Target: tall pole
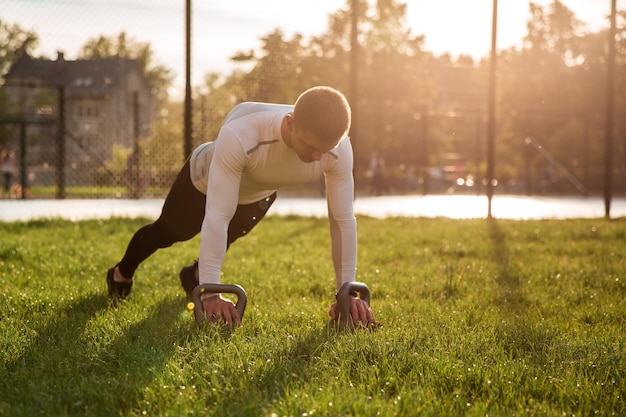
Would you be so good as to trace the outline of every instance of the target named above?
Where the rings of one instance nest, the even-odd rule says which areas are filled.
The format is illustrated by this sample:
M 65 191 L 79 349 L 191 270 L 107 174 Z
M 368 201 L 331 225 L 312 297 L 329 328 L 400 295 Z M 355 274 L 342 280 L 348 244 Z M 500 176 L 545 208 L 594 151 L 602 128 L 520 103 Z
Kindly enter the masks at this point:
M 139 198 L 140 194 L 140 159 L 139 142 L 140 132 L 139 109 L 139 96 L 137 90 L 132 94 L 133 100 L 133 150 L 129 162 L 129 193 L 131 198 Z
M 614 96 L 615 74 L 615 58 L 616 50 L 615 46 L 616 26 L 616 0 L 611 0 L 610 30 L 609 31 L 609 49 L 607 63 L 606 110 L 605 133 L 605 154 L 604 187 L 605 218 L 610 218 L 610 213 L 612 194 L 612 180 L 613 158 L 613 135 L 614 113 Z
M 192 113 L 191 80 L 191 0 L 186 0 L 186 33 L 185 37 L 186 41 L 185 64 L 185 87 L 184 110 L 184 150 L 183 161 L 191 154 L 192 148 Z
M 28 187 L 27 178 L 26 151 L 26 133 L 27 125 L 25 120 L 20 120 L 20 164 L 20 174 L 21 196 L 22 199 L 27 199 L 27 194 Z
M 139 96 L 137 91 L 133 91 L 133 140 L 134 138 L 133 146 L 134 144 L 133 151 L 135 152 L 139 152 L 140 125 L 139 114 L 140 107 L 139 104 Z
M 358 31 L 359 9 L 359 0 L 352 0 L 351 7 L 351 34 L 350 57 L 349 82 L 349 97 L 352 113 L 352 122 L 350 134 L 353 138 L 357 136 L 358 132 L 357 120 L 358 112 L 358 58 L 359 52 Z
M 491 50 L 490 71 L 488 97 L 488 118 L 487 141 L 487 186 L 488 208 L 488 218 L 492 218 L 492 201 L 494 190 L 494 161 L 495 113 L 496 81 L 497 37 L 497 12 L 498 0 L 493 0 L 492 29 Z
M 59 105 L 58 114 L 58 129 L 57 156 L 58 160 L 57 175 L 57 199 L 63 199 L 66 197 L 65 182 L 66 155 L 65 136 L 66 125 L 65 122 L 65 88 L 62 86 L 58 88 L 58 101 Z

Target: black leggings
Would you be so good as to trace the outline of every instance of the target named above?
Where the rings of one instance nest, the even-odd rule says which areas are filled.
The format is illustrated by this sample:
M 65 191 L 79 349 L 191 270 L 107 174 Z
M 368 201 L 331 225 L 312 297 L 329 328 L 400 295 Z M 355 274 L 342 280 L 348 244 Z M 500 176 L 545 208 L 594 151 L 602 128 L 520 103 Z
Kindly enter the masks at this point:
M 165 200 L 160 217 L 153 223 L 142 227 L 134 234 L 129 243 L 124 256 L 118 265 L 123 276 L 129 278 L 133 276 L 138 266 L 146 259 L 159 249 L 168 247 L 177 242 L 189 240 L 200 232 L 205 212 L 206 195 L 198 191 L 191 182 L 189 161 L 187 161 L 176 178 Z M 238 205 L 235 213 L 229 224 L 227 242 L 227 248 L 240 237 L 248 233 L 264 216 L 276 197 L 276 192 L 266 198 L 254 203 L 243 205 Z

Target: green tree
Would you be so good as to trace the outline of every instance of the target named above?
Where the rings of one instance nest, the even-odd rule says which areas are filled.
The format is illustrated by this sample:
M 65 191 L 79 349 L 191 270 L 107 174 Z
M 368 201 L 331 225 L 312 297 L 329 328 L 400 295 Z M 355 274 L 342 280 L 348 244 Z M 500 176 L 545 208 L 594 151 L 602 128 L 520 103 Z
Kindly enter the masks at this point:
M 170 102 L 153 124 L 151 137 L 140 141 L 140 171 L 143 175 L 145 184 L 152 190 L 150 194 L 165 195 L 175 178 L 182 165 L 180 157 L 183 151 L 183 142 L 182 105 Z
M 605 114 L 607 30 L 591 34 L 575 15 L 559 1 L 543 6 L 531 3 L 527 34 L 520 50 L 512 48 L 501 55 L 499 76 L 501 133 L 497 147 L 498 162 L 496 168 L 513 172 L 519 177 L 529 179 L 530 192 L 577 192 L 551 164 L 531 147 L 525 147 L 524 138 L 533 137 L 592 192 L 601 189 L 603 164 L 602 157 Z M 624 54 L 618 47 L 617 72 L 617 92 L 624 88 Z M 625 110 L 623 95 L 616 94 L 616 115 Z M 621 19 L 617 42 L 624 42 L 624 20 Z M 619 138 L 624 136 L 624 124 L 618 121 L 615 135 Z M 625 152 L 622 143 L 617 152 Z M 617 170 L 625 169 L 622 164 Z
M 256 101 L 293 102 L 295 95 L 299 93 L 302 75 L 300 66 L 304 56 L 303 35 L 295 34 L 292 39 L 286 40 L 281 30 L 277 29 L 261 39 L 262 43 L 261 55 L 252 71 L 248 75 L 244 81 L 248 86 L 253 86 L 251 99 Z
M 407 141 L 415 140 L 419 128 L 415 126 L 426 104 L 436 93 L 431 77 L 425 76 L 428 72 L 427 66 L 432 64 L 435 58 L 423 50 L 424 37 L 411 35 L 406 23 L 406 5 L 395 0 L 379 0 L 373 3 L 364 0 L 359 1 L 359 40 L 360 58 L 356 75 L 360 84 L 359 103 L 352 103 L 359 115 L 354 121 L 360 126 L 358 137 L 354 141 L 358 165 L 367 165 L 368 154 L 375 150 L 383 149 L 395 163 L 414 162 L 416 157 L 406 153 Z M 270 101 L 292 103 L 301 91 L 313 85 L 331 85 L 349 94 L 351 39 L 351 0 L 347 0 L 345 6 L 328 17 L 328 29 L 325 33 L 306 39 L 298 34 L 287 40 L 278 28 L 262 38 L 262 45 L 259 51 L 238 52 L 233 56 L 236 61 L 249 61 L 252 70 L 234 72 L 217 88 L 208 88 L 211 112 L 222 105 L 212 98 L 221 96 L 228 106 L 243 100 Z
M 225 76 L 214 73 L 206 74 L 203 85 L 196 89 L 194 104 L 194 142 L 213 140 L 217 135 L 223 120 L 233 106 L 243 101 L 253 101 L 287 103 L 293 103 L 302 90 L 313 85 L 311 78 L 303 70 L 303 62 L 306 58 L 306 46 L 302 35 L 296 34 L 290 39 L 286 39 L 282 31 L 277 29 L 261 38 L 262 47 L 257 51 L 237 51 L 231 59 L 235 62 L 241 63 L 242 67 Z
M 35 32 L 24 29 L 17 24 L 10 24 L 5 22 L 0 19 L 0 76 L 6 74 L 15 61 L 19 58 L 20 54 L 24 52 L 31 53 L 37 47 L 39 40 Z
M 485 168 L 486 97 L 489 69 L 488 57 L 476 62 L 468 56 L 453 57 L 446 53 L 437 57 L 424 49 L 424 35 L 413 35 L 406 25 L 406 4 L 396 0 L 358 0 L 359 60 L 357 64 L 358 102 L 351 103 L 357 111 L 355 122 L 359 127 L 353 137 L 358 175 L 366 165 L 370 155 L 377 151 L 385 157 L 388 166 L 416 165 L 420 168 L 439 166 L 439 156 L 447 152 L 460 152 L 477 178 Z M 546 5 L 529 4 L 528 31 L 522 45 L 501 52 L 499 58 L 496 157 L 496 174 L 503 184 L 509 178 L 524 181 L 530 165 L 535 193 L 540 187 L 546 162 L 537 152 L 524 145 L 524 138 L 534 137 L 575 175 L 593 189 L 600 189 L 602 162 L 601 158 L 604 122 L 607 32 L 589 33 L 579 19 L 559 0 Z M 225 114 L 233 105 L 244 100 L 292 102 L 300 91 L 314 84 L 328 84 L 350 93 L 352 0 L 346 0 L 344 7 L 329 15 L 327 31 L 308 39 L 296 34 L 290 40 L 278 29 L 263 37 L 261 49 L 235 53 L 233 60 L 242 61 L 242 67 L 225 77 L 209 76 L 202 92 L 209 115 L 208 138 L 215 137 Z M 626 91 L 625 13 L 620 13 L 618 20 L 618 46 L 616 91 Z M 616 114 L 624 114 L 626 96 L 616 93 Z M 616 117 L 616 138 L 626 137 L 623 118 Z M 573 192 L 573 188 L 563 178 L 555 191 Z M 617 150 L 626 162 L 626 142 L 621 140 Z M 625 162 L 616 169 L 624 170 Z
M 0 78 L 5 75 L 23 52 L 30 53 L 35 49 L 39 40 L 37 35 L 32 31 L 24 29 L 17 24 L 10 24 L 0 19 Z M 15 111 L 11 102 L 3 89 L 0 88 L 0 115 L 10 114 Z M 0 145 L 6 145 L 9 136 L 7 132 L 8 126 L 4 124 L 0 124 Z M 3 81 L 0 80 L 0 87 Z
M 424 116 L 425 104 L 433 102 L 437 96 L 433 77 L 423 76 L 435 61 L 432 55 L 423 50 L 424 35 L 414 36 L 407 27 L 406 4 L 393 0 L 377 0 L 367 11 L 364 19 L 360 24 L 361 38 L 359 68 L 363 68 L 359 81 L 361 88 L 359 95 L 364 103 L 359 103 L 361 127 L 358 131 L 360 136 L 357 140 L 361 140 L 360 164 L 368 163 L 369 155 L 376 151 L 383 152 L 388 165 L 415 164 L 420 157 L 413 152 L 407 152 L 408 149 L 420 149 L 416 141 L 424 139 L 415 135 L 415 125 L 417 120 Z
M 78 57 L 82 59 L 101 59 L 115 56 L 125 58 L 136 59 L 151 90 L 152 94 L 156 99 L 156 113 L 158 118 L 151 127 L 152 137 L 141 139 L 138 143 L 138 154 L 133 154 L 131 149 L 118 149 L 111 164 L 125 160 L 125 168 L 132 167 L 135 171 L 128 172 L 124 171 L 125 175 L 131 175 L 131 179 L 129 191 L 131 195 L 145 195 L 148 186 L 155 187 L 154 192 L 161 193 L 165 189 L 162 182 L 169 183 L 171 179 L 171 169 L 179 166 L 174 163 L 173 155 L 179 155 L 181 152 L 174 152 L 172 148 L 182 146 L 180 129 L 182 125 L 182 119 L 179 114 L 172 112 L 173 104 L 168 102 L 168 89 L 171 85 L 173 80 L 173 74 L 168 68 L 155 62 L 154 53 L 149 43 L 137 41 L 127 36 L 126 32 L 122 32 L 116 36 L 109 37 L 101 36 L 90 39 L 85 43 L 79 52 Z M 112 172 L 116 181 L 121 181 L 119 166 Z M 136 158 L 137 163 L 132 163 L 130 158 Z M 158 117 L 164 113 L 167 117 Z
M 171 86 L 174 78 L 172 71 L 163 65 L 156 62 L 154 56 L 154 52 L 150 44 L 146 42 L 140 42 L 127 35 L 125 31 L 119 34 L 111 37 L 101 36 L 89 39 L 82 47 L 77 56 L 82 59 L 87 59 L 104 58 L 116 56 L 125 58 L 136 59 L 139 63 L 145 77 L 152 90 L 152 92 L 157 99 L 157 107 L 162 108 L 167 100 L 168 96 L 168 90 Z

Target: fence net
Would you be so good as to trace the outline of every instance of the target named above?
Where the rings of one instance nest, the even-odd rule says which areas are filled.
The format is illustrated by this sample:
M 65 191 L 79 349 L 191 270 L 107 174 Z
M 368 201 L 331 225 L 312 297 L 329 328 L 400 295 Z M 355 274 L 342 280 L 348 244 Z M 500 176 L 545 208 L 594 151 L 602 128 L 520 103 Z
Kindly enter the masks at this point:
M 256 34 L 257 41 L 228 51 L 228 65 L 207 63 L 207 48 L 220 49 L 225 38 L 256 22 L 246 11 L 239 12 L 239 26 L 219 27 L 208 33 L 206 23 L 215 11 L 201 1 L 192 4 L 191 61 L 206 63 L 192 78 L 191 130 L 186 134 L 184 112 L 185 7 L 177 2 L 136 0 L 100 5 L 85 2 L 53 4 L 43 1 L 3 1 L 7 17 L 0 20 L 0 38 L 6 40 L 0 50 L 0 142 L 5 198 L 163 198 L 191 148 L 216 137 L 225 114 L 240 101 L 293 103 L 300 92 L 313 85 L 329 84 L 348 94 L 354 113 L 352 132 L 357 192 L 375 194 L 408 193 L 484 193 L 487 176 L 489 57 L 435 53 L 425 48 L 420 28 L 407 25 L 405 1 L 338 0 L 336 10 L 318 12 L 328 25 L 312 35 L 278 28 Z M 617 12 L 614 57 L 608 53 L 609 25 L 593 30 L 580 28 L 578 16 L 552 4 L 530 6 L 527 31 L 523 45 L 499 50 L 496 83 L 495 179 L 496 193 L 545 194 L 601 194 L 610 173 L 612 190 L 620 195 L 626 192 L 626 119 L 606 116 L 626 114 L 626 67 L 626 12 Z M 318 182 L 289 193 L 315 195 L 322 191 Z M 609 85 L 606 74 L 613 60 L 615 77 Z M 606 96 L 610 90 L 615 91 L 611 103 Z M 355 26 L 359 36 L 351 37 Z

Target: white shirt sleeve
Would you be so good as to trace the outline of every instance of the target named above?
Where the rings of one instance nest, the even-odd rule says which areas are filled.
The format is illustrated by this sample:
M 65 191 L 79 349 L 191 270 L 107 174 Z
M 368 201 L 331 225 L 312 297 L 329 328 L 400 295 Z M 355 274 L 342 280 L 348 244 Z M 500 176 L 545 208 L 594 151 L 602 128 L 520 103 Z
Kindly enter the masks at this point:
M 201 230 L 199 256 L 199 280 L 200 284 L 209 283 L 219 283 L 221 269 L 225 256 L 227 244 L 227 235 L 229 223 L 237 208 L 241 176 L 247 162 L 246 154 L 240 141 L 227 127 L 223 127 L 216 141 L 214 153 L 211 163 L 208 178 L 205 214 Z
M 353 159 L 352 149 L 349 140 L 345 140 L 339 147 L 340 153 L 338 163 L 325 173 L 325 179 L 331 242 L 332 256 L 336 279 L 336 286 L 338 291 L 343 283 L 355 281 L 356 277 L 357 253 L 357 236 L 356 219 L 354 213 L 354 198 Z

